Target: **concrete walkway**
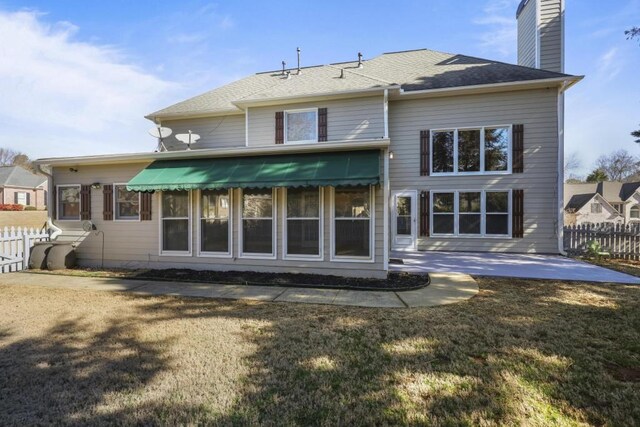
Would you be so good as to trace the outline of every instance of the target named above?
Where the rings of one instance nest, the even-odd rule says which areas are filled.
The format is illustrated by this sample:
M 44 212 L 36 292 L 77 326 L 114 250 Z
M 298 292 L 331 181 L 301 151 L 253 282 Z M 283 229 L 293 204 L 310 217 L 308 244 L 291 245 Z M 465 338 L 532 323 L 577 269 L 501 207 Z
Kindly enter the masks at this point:
M 443 252 L 439 251 L 409 252 L 403 252 L 393 251 L 390 257 L 402 259 L 405 264 L 390 264 L 390 270 L 395 271 L 402 271 L 414 273 L 450 273 L 454 272 L 482 276 L 581 281 L 608 283 L 640 284 L 640 278 L 615 271 L 571 258 L 555 255 L 519 254 L 486 253 L 474 252 Z
M 271 286 L 253 286 L 151 281 L 54 275 L 36 273 L 20 272 L 0 274 L 0 285 L 35 286 L 70 289 L 129 292 L 139 295 L 166 295 L 186 297 L 199 297 L 318 304 L 325 304 L 347 306 L 395 308 L 418 307 L 427 307 L 454 303 L 466 300 L 478 293 L 478 285 L 469 275 L 456 273 L 431 273 L 431 285 L 418 290 L 397 292 L 385 291 L 363 291 L 308 288 L 295 288 Z

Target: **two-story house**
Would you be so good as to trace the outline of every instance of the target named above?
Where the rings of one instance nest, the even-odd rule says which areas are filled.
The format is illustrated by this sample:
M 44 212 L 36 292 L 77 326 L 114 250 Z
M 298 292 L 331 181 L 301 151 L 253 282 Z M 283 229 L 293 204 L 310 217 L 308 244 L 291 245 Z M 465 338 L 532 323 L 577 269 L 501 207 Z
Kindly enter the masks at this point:
M 51 174 L 51 217 L 64 234 L 82 234 L 83 221 L 91 221 L 104 235 L 104 262 L 106 266 L 295 272 L 380 277 L 386 274 L 392 250 L 431 251 L 435 250 L 558 253 L 562 230 L 563 92 L 582 77 L 563 74 L 563 2 L 559 0 L 524 0 L 517 11 L 519 65 L 425 49 L 386 53 L 371 59 L 258 73 L 147 115 L 149 120 L 173 130 L 173 135 L 193 132 L 202 138 L 189 148 L 172 136 L 163 140 L 166 151 L 111 155 L 41 159 L 38 163 Z M 88 232 L 76 251 L 81 265 L 98 265 L 101 257 L 101 239 Z
M 597 183 L 577 183 L 564 185 L 565 203 L 565 225 L 575 225 L 605 223 L 616 224 L 626 224 L 640 221 L 640 182 L 631 182 L 606 181 Z

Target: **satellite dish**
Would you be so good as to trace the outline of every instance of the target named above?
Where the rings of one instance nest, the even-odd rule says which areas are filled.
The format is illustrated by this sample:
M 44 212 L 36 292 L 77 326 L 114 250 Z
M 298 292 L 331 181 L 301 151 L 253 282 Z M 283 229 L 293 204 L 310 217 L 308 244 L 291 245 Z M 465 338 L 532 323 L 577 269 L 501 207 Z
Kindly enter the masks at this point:
M 190 144 L 195 143 L 200 139 L 200 135 L 192 133 L 190 129 L 188 134 L 176 134 L 175 137 L 180 141 L 186 144 L 187 144 L 187 150 L 190 150 Z
M 149 134 L 154 137 L 160 139 L 166 138 L 172 134 L 172 129 L 171 129 L 167 127 L 158 126 L 153 128 L 149 129 Z
M 166 147 L 165 147 L 163 142 L 163 138 L 169 137 L 172 133 L 172 129 L 167 127 L 163 127 L 159 124 L 157 124 L 156 127 L 152 128 L 148 131 L 150 135 L 158 139 L 158 145 L 156 151 L 167 151 Z
M 82 225 L 82 227 L 85 232 L 89 232 L 93 230 L 95 230 L 95 225 L 90 221 L 84 221 Z

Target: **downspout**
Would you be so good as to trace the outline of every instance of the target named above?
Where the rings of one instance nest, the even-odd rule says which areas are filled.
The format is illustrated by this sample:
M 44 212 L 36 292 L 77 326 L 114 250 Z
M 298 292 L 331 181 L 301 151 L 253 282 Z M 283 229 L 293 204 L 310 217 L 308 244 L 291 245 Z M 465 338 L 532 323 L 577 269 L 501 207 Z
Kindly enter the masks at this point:
M 383 250 L 384 254 L 383 259 L 383 267 L 385 271 L 389 271 L 389 238 L 389 222 L 390 218 L 389 211 L 390 184 L 389 173 L 389 148 L 383 150 L 383 172 L 384 176 L 383 183 L 384 210 L 383 215 L 383 235 L 384 239 L 383 244 Z M 384 89 L 383 106 L 384 130 L 384 138 L 389 139 L 388 112 L 388 90 Z
M 558 93 L 557 107 L 558 111 L 558 169 L 557 194 L 558 212 L 557 225 L 558 251 L 562 256 L 567 256 L 567 253 L 564 249 L 564 178 L 564 93 L 570 84 L 566 81 L 560 86 Z
M 61 233 L 62 235 L 62 230 L 52 223 L 51 211 L 53 204 L 53 196 L 55 189 L 53 181 L 53 175 L 42 167 L 44 166 L 38 163 L 37 170 L 41 173 L 47 177 L 47 186 L 48 190 L 47 197 L 47 210 L 48 216 L 47 221 L 47 225 L 50 236 L 50 240 L 55 240 Z

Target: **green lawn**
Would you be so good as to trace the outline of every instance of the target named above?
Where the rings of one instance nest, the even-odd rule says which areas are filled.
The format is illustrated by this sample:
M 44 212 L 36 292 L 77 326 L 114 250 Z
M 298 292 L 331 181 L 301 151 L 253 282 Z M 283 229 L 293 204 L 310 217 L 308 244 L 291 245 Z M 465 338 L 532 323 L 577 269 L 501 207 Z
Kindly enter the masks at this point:
M 93 424 L 358 425 L 413 424 L 440 425 L 632 425 L 640 419 L 640 287 L 508 279 L 494 280 L 479 278 L 480 294 L 465 303 L 426 309 L 372 309 L 295 304 L 137 296 L 131 294 L 10 286 L 0 286 L 0 425 L 20 425 L 54 423 Z

